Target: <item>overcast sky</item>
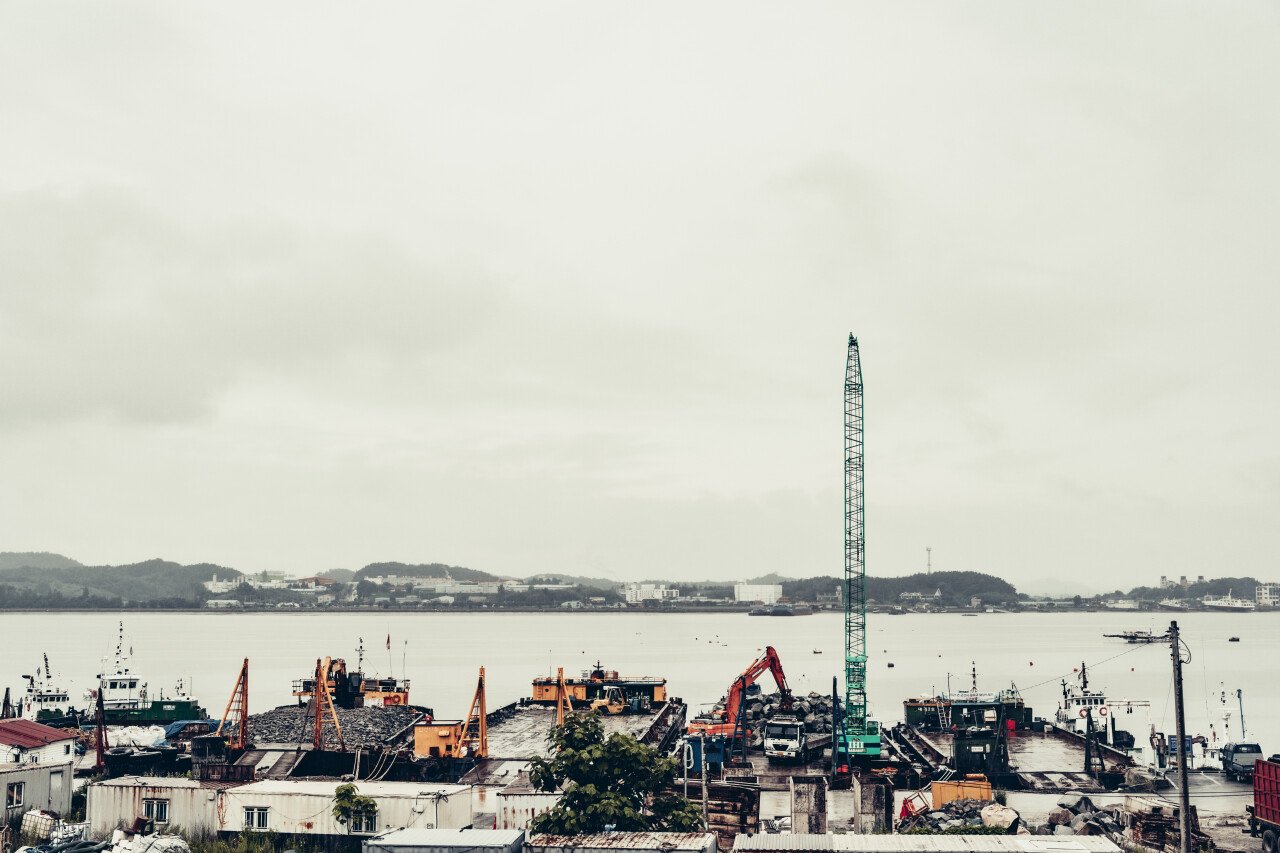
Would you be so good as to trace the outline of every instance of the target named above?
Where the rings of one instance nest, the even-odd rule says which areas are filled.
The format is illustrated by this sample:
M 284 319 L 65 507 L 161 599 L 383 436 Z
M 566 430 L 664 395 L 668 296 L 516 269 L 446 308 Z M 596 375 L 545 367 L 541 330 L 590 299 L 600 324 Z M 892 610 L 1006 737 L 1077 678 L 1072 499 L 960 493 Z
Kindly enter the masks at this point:
M 936 569 L 985 569 L 1034 590 L 1054 579 L 1106 589 L 1155 581 L 1160 574 L 1249 574 L 1279 580 L 1280 453 L 1277 448 L 1280 293 L 1280 6 L 1268 2 L 614 3 L 68 3 L 0 2 L 0 550 L 52 550 L 92 563 L 164 558 L 303 572 L 384 560 L 443 561 L 515 576 L 552 570 L 625 579 L 837 574 L 842 568 L 842 384 L 847 334 L 860 336 L 866 384 L 868 572 L 887 576 L 921 569 L 930 544 Z

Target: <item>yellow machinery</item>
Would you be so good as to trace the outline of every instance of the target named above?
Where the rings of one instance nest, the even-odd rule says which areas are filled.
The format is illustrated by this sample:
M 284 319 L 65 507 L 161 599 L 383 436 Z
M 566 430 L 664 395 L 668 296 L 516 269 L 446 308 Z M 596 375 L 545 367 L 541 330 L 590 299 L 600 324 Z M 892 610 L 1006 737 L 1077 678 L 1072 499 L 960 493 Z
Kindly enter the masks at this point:
M 487 727 L 487 708 L 485 684 L 485 670 L 481 666 L 476 687 L 466 720 L 453 721 L 434 721 L 417 725 L 414 729 L 414 752 L 416 757 L 431 758 L 487 758 L 488 752 Z
M 598 711 L 610 716 L 626 713 L 628 706 L 621 690 L 616 687 L 607 687 L 604 696 L 593 701 L 590 705 L 590 709 L 593 713 Z

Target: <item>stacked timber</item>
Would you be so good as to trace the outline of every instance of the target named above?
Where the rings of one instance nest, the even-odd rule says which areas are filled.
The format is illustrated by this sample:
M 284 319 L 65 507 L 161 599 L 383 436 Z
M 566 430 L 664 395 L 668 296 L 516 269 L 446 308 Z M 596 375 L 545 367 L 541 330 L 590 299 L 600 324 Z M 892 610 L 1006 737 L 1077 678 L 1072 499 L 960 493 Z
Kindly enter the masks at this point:
M 722 780 L 708 783 L 706 810 L 708 831 L 715 833 L 720 841 L 720 850 L 732 849 L 735 837 L 741 834 L 753 835 L 758 833 L 760 822 L 760 788 L 753 776 Z M 700 780 L 692 779 L 688 781 L 688 799 L 697 806 L 702 805 L 702 793 Z M 683 793 L 683 783 L 677 788 L 673 789 L 673 793 Z

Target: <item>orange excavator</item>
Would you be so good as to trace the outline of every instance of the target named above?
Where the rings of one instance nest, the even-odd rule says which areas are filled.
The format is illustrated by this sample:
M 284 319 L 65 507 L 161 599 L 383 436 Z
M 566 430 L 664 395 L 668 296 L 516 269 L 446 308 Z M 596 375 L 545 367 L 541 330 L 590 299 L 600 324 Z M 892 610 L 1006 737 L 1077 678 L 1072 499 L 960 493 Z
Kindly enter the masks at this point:
M 688 725 L 687 734 L 708 736 L 724 736 L 736 739 L 749 737 L 745 722 L 743 703 L 748 689 L 766 670 L 770 671 L 781 695 L 783 710 L 790 710 L 792 697 L 779 656 L 773 646 L 767 646 L 764 651 L 729 687 L 724 708 L 697 717 Z

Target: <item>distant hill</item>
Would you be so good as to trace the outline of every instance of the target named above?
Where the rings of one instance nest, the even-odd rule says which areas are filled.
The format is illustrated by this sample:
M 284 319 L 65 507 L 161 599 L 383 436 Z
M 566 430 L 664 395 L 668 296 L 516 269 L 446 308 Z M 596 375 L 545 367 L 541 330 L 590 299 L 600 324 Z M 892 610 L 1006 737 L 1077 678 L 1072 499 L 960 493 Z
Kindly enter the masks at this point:
M 317 573 L 316 577 L 323 577 L 341 583 L 348 583 L 354 580 L 356 576 L 356 572 L 348 569 L 329 569 Z
M 981 598 L 985 604 L 993 605 L 1015 602 L 1018 596 L 1016 588 L 1003 579 L 981 572 L 943 571 L 887 578 L 867 577 L 867 598 L 886 604 L 896 604 L 903 593 L 918 593 L 931 596 L 936 590 L 941 592 L 941 603 L 951 605 L 968 605 L 973 597 Z M 782 581 L 783 593 L 794 600 L 815 600 L 817 594 L 831 595 L 841 586 L 843 580 L 832 576 L 821 576 L 807 579 Z
M 216 575 L 225 580 L 242 575 L 237 570 L 211 564 L 183 565 L 161 559 L 152 560 L 121 566 L 82 566 L 64 567 L 52 573 L 46 568 L 24 567 L 0 569 L 0 606 L 22 606 L 28 601 L 37 606 L 116 606 L 128 603 L 146 606 L 188 606 L 201 603 L 210 596 L 201 584 Z
M 1184 590 L 1180 586 L 1169 589 L 1158 587 L 1135 587 L 1126 596 L 1131 598 L 1157 601 L 1166 598 L 1181 598 L 1198 599 L 1208 595 L 1221 596 L 1231 593 L 1238 598 L 1253 599 L 1258 581 L 1251 577 L 1227 577 L 1210 579 L 1202 583 L 1192 583 Z
M 568 584 L 603 590 L 612 590 L 620 586 L 621 582 L 603 578 L 552 573 L 541 573 L 524 579 L 525 582 L 531 583 L 537 580 L 544 583 L 550 581 L 556 583 Z
M 409 577 L 440 578 L 449 578 L 460 581 L 495 581 L 503 579 L 489 573 L 467 568 L 436 563 L 428 564 L 407 564 L 396 562 L 382 562 L 370 564 L 354 573 L 354 579 L 360 580 L 370 577 L 393 575 Z
M 796 580 L 795 578 L 783 576 L 775 572 L 771 573 L 747 580 L 746 583 L 753 584 L 779 584 Z
M 56 553 L 44 552 L 0 552 L 0 570 L 16 568 L 53 569 L 75 568 L 82 567 L 81 563 L 75 560 Z

